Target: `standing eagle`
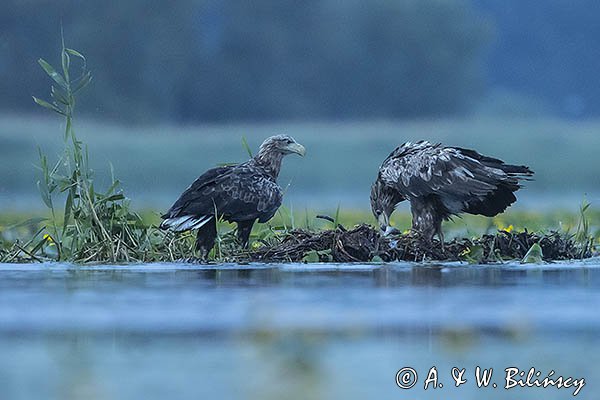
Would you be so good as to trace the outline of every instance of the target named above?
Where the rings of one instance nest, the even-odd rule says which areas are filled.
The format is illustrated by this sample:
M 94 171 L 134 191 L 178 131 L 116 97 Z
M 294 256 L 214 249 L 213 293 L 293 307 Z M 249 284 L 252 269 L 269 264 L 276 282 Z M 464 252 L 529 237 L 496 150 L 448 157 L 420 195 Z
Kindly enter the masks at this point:
M 398 203 L 405 200 L 410 200 L 412 219 L 412 230 L 420 233 L 424 239 L 431 241 L 436 234 L 443 244 L 441 222 L 461 213 L 477 214 L 492 217 L 502 212 L 517 199 L 513 193 L 521 187 L 519 182 L 534 174 L 528 167 L 505 164 L 502 160 L 482 155 L 473 150 L 456 147 L 445 147 L 440 144 L 432 144 L 426 141 L 414 143 L 408 142 L 397 148 L 386 158 L 379 169 L 378 177 L 371 189 L 371 208 L 382 230 L 387 234 L 392 230 L 389 226 L 389 218 Z
M 197 178 L 184 192 L 163 217 L 160 229 L 171 229 L 178 232 L 197 229 L 196 249 L 201 252 L 202 257 L 206 257 L 214 245 L 217 234 L 216 223 L 219 219 L 237 223 L 237 237 L 242 246 L 247 246 L 253 224 L 257 220 L 262 223 L 272 218 L 282 203 L 283 191 L 276 181 L 280 171 L 282 160 L 285 155 L 293 153 L 305 156 L 305 148 L 288 135 L 278 135 L 267 138 L 260 147 L 258 154 L 246 162 L 237 165 L 218 167 L 209 170 Z

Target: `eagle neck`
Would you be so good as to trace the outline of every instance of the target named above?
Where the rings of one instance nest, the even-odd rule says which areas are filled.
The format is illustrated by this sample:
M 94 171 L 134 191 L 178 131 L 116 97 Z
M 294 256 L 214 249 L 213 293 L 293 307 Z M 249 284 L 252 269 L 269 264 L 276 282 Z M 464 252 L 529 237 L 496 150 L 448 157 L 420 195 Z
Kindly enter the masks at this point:
M 269 175 L 274 179 L 277 179 L 280 171 L 281 167 L 282 160 L 284 155 L 280 152 L 266 151 L 260 151 L 253 159 L 254 163 L 259 167 L 263 169 Z

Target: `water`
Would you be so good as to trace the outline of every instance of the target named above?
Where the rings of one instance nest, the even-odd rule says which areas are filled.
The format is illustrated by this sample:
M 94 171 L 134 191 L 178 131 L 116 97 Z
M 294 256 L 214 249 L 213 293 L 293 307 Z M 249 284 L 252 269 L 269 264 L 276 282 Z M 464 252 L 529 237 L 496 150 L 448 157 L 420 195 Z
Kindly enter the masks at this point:
M 541 380 L 553 369 L 556 376 L 585 378 L 585 385 L 576 398 L 597 398 L 600 387 L 600 312 L 600 259 L 573 264 L 560 263 L 532 266 L 513 264 L 498 266 L 388 264 L 384 265 L 238 265 L 206 266 L 174 264 L 116 266 L 25 265 L 0 265 L 0 399 L 192 399 L 233 398 L 256 399 L 406 398 L 425 399 L 571 399 L 575 388 L 504 388 L 506 367 L 537 368 Z M 402 390 L 394 383 L 397 370 L 411 366 L 418 374 L 418 382 L 412 389 Z M 476 388 L 474 368 L 495 368 L 489 388 Z M 424 382 L 431 367 L 436 366 L 443 388 L 424 390 Z M 467 382 L 456 389 L 450 375 L 452 367 L 466 368 Z

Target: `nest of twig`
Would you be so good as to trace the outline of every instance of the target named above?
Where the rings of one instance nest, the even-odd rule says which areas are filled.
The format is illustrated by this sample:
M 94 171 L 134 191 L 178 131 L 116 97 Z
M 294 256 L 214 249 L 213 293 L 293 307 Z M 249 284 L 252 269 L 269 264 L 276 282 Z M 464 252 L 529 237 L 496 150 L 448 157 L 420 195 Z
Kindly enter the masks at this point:
M 443 244 L 436 240 L 430 241 L 424 239 L 414 232 L 385 238 L 371 226 L 362 224 L 348 231 L 339 225 L 338 229 L 315 232 L 299 229 L 293 230 L 276 243 L 262 246 L 245 254 L 249 261 L 272 262 L 299 262 L 303 261 L 342 262 L 368 262 L 376 260 L 389 261 L 450 261 L 465 260 L 484 263 L 506 260 L 523 259 L 534 244 L 538 244 L 541 249 L 540 257 L 546 261 L 591 257 L 591 252 L 588 248 L 583 249 L 570 238 L 557 232 L 545 234 L 499 231 L 495 235 L 488 234 L 476 239 L 459 238 Z

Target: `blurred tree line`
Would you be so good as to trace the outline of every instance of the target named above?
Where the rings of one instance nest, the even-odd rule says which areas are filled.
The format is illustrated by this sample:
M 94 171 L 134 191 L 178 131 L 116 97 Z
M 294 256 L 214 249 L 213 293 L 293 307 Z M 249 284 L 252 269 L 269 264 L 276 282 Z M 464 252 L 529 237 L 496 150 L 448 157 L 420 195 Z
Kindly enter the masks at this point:
M 42 95 L 48 82 L 36 63 L 38 56 L 53 62 L 60 46 L 60 27 L 62 23 L 68 45 L 85 53 L 96 79 L 83 98 L 80 108 L 96 117 L 129 120 L 219 121 L 294 118 L 346 118 L 444 115 L 465 112 L 481 93 L 483 86 L 482 61 L 490 30 L 487 21 L 465 0 L 307 0 L 303 1 L 287 0 L 224 1 L 218 0 L 124 0 L 118 1 L 38 0 L 4 0 L 0 17 L 0 109 L 27 110 L 32 109 L 31 94 Z
M 600 87 L 597 76 L 600 69 L 600 1 L 594 0 L 503 0 L 474 0 L 474 5 L 483 12 L 493 17 L 495 28 L 495 32 L 487 64 L 489 86 L 499 86 L 531 96 L 543 99 L 555 114 L 571 117 L 600 115 Z
M 68 44 L 85 52 L 96 79 L 83 97 L 80 109 L 95 117 L 135 121 L 214 121 L 233 120 L 431 116 L 459 114 L 475 109 L 483 95 L 490 99 L 491 88 L 503 88 L 508 96 L 500 101 L 522 108 L 521 94 L 564 116 L 600 115 L 600 85 L 595 83 L 600 64 L 600 3 L 596 0 L 502 0 L 253 0 L 119 0 L 91 1 L 71 0 L 3 0 L 0 15 L 0 110 L 32 110 L 31 94 L 43 95 L 47 81 L 36 62 L 39 56 L 57 63 L 61 21 Z

